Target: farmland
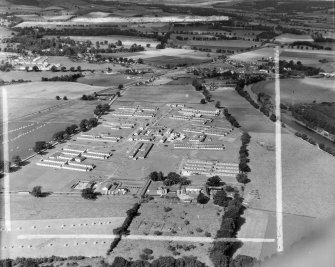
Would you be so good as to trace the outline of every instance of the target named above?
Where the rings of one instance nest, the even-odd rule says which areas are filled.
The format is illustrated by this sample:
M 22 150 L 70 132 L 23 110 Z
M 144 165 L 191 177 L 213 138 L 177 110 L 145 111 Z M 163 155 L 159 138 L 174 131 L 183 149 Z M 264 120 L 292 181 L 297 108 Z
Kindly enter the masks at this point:
M 62 97 L 67 95 L 68 99 L 79 99 L 83 94 L 88 94 L 102 90 L 107 88 L 103 87 L 85 85 L 77 83 L 69 82 L 30 82 L 32 83 L 18 84 L 5 87 L 8 93 L 7 94 L 9 99 L 16 98 L 23 99 L 27 99 L 31 98 L 36 99 L 46 99 L 50 100 L 55 98 L 58 95 Z M 25 91 L 26 95 L 22 95 L 23 90 Z
M 314 101 L 320 102 L 324 102 L 329 100 L 333 98 L 334 92 L 335 81 L 331 79 L 325 79 L 305 78 L 303 79 L 284 79 L 280 81 L 281 91 L 281 101 L 286 104 L 299 103 L 310 103 Z M 265 93 L 269 95 L 274 99 L 274 81 L 263 81 L 252 86 L 252 90 L 255 94 L 259 94 L 261 92 Z

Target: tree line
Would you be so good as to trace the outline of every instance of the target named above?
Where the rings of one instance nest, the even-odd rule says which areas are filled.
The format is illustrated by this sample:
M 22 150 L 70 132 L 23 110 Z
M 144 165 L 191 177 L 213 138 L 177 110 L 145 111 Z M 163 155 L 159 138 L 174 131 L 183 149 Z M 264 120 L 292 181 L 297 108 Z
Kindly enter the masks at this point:
M 76 74 L 65 75 L 50 77 L 51 78 L 45 77 L 41 77 L 41 81 L 61 81 L 72 82 L 76 82 L 78 78 L 83 77 L 85 76 L 80 73 L 76 73 Z
M 241 183 L 245 183 L 249 182 L 249 179 L 247 177 L 246 173 L 251 171 L 251 170 L 248 164 L 250 162 L 249 155 L 248 144 L 250 143 L 251 137 L 248 132 L 244 132 L 241 137 L 241 141 L 242 143 L 239 152 L 239 158 L 240 162 L 239 164 L 239 168 L 242 173 L 238 174 L 237 177 L 237 181 Z
M 215 197 L 218 199 L 217 204 L 225 208 L 225 211 L 221 222 L 220 229 L 218 230 L 215 238 L 231 238 L 235 237 L 240 227 L 244 220 L 241 216 L 245 208 L 242 206 L 243 198 L 238 195 L 240 194 L 235 194 L 233 199 L 227 197 L 227 196 L 224 190 L 218 191 Z M 242 246 L 242 242 L 216 241 L 213 246 L 210 250 L 210 257 L 215 267 L 230 267 L 247 266 L 252 267 L 257 263 L 257 259 L 249 256 L 241 255 L 237 255 L 234 259 L 233 256 L 237 249 Z
M 240 128 L 240 125 L 233 115 L 230 114 L 227 108 L 224 108 L 223 111 L 223 113 L 225 117 L 230 123 L 233 127 L 238 128 Z

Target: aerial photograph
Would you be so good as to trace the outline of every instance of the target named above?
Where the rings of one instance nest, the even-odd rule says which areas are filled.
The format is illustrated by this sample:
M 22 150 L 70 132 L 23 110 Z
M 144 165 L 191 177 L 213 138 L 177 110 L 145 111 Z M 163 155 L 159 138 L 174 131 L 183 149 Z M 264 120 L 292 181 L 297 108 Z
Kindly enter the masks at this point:
M 335 0 L 42 0 L 0 0 L 0 267 L 290 267 L 335 267 Z

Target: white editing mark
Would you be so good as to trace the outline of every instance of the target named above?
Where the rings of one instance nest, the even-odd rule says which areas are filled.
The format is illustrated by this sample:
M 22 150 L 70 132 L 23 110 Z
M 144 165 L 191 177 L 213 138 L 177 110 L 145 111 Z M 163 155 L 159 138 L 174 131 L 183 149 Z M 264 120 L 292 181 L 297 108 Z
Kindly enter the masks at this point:
M 124 239 L 135 240 L 140 240 L 163 241 L 169 241 L 192 242 L 201 242 L 210 243 L 223 241 L 230 242 L 242 242 L 263 243 L 268 243 L 275 242 L 275 239 L 251 238 L 220 238 L 216 239 L 208 237 L 199 237 L 177 236 L 167 236 L 145 235 L 128 235 L 123 237 Z M 23 235 L 18 235 L 18 239 L 26 239 L 30 240 L 39 239 L 113 239 L 120 236 L 116 235 L 92 234 L 35 234 L 37 235 L 31 234 L 25 234 Z
M 2 110 L 3 118 L 2 116 L 3 136 L 3 159 L 5 164 L 4 169 L 4 205 L 5 227 L 6 231 L 11 231 L 11 224 L 10 203 L 10 180 L 9 163 L 10 165 L 9 157 L 8 136 L 8 104 L 7 93 L 5 87 L 3 87 L 2 90 Z
M 277 45 L 275 48 L 275 97 L 275 113 L 277 120 L 275 124 L 276 154 L 276 217 L 277 239 L 277 251 L 280 252 L 284 251 L 283 244 L 283 209 L 282 200 L 283 202 L 282 195 L 282 153 L 281 130 L 281 121 L 280 104 L 281 100 L 280 91 L 279 56 L 279 48 Z

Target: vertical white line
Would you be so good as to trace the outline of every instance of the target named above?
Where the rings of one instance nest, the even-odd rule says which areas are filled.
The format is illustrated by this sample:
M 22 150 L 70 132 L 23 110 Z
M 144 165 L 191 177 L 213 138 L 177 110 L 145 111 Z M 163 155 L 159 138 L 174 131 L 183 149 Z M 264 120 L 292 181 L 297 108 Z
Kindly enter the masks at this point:
M 10 172 L 9 168 L 10 168 L 8 141 L 8 102 L 6 89 L 2 86 L 2 111 L 3 115 L 2 119 L 3 133 L 3 159 L 5 164 L 4 169 L 4 209 L 5 227 L 6 231 L 11 231 L 11 225 L 10 202 Z
M 281 131 L 281 124 L 280 101 L 280 87 L 279 64 L 279 46 L 275 46 L 275 58 L 274 56 L 275 61 L 275 114 L 277 118 L 275 125 L 276 154 L 276 217 L 277 239 L 277 252 L 281 252 L 284 250 L 283 245 L 283 216 L 282 193 L 282 154 Z

